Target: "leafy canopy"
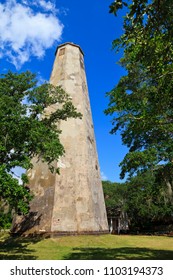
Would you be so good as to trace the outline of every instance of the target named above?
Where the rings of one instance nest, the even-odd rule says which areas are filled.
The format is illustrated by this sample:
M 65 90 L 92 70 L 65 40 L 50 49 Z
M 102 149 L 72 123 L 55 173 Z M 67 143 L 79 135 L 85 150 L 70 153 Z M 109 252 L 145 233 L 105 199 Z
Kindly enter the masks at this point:
M 149 1 L 145 0 L 125 1 L 118 0 L 113 2 L 110 6 L 110 12 L 116 14 L 120 8 L 124 8 L 126 13 L 124 20 L 124 34 L 113 42 L 113 46 L 116 51 L 123 47 L 124 53 L 120 61 L 120 65 L 126 69 L 126 75 L 121 78 L 113 90 L 107 94 L 110 100 L 109 106 L 105 113 L 113 116 L 113 128 L 111 133 L 115 133 L 120 129 L 123 144 L 127 146 L 129 150 L 121 164 L 121 178 L 123 178 L 127 172 L 130 175 L 149 169 L 157 170 L 166 182 L 172 185 L 171 173 L 173 162 L 173 64 L 173 0 L 157 0 Z
M 154 175 L 150 170 L 144 173 L 133 177 L 128 179 L 126 183 L 127 188 L 126 197 L 127 197 L 126 202 L 126 210 L 128 215 L 129 221 L 129 226 L 131 230 L 135 230 L 136 228 L 141 229 L 151 230 L 154 226 L 170 224 L 172 223 L 173 206 L 171 202 L 170 197 L 165 190 L 165 185 L 159 185 Z
M 150 171 L 138 175 L 128 179 L 125 183 L 113 183 L 109 181 L 103 181 L 103 188 L 106 206 L 107 214 L 109 218 L 119 216 L 121 213 L 126 212 L 128 218 L 129 226 L 130 231 L 143 230 L 153 230 L 155 226 L 162 225 L 162 229 L 167 225 L 171 224 L 173 219 L 172 215 L 173 211 L 173 205 L 170 198 L 169 194 L 165 192 L 165 188 L 164 185 L 160 185 L 155 179 L 155 175 Z
M 22 185 L 12 176 L 15 167 L 20 167 L 27 170 L 32 167 L 31 159 L 35 156 L 47 163 L 52 172 L 54 170 L 53 161 L 58 159 L 65 152 L 59 138 L 61 132 L 58 127 L 59 121 L 71 118 L 76 118 L 81 116 L 73 105 L 70 96 L 60 87 L 56 87 L 48 83 L 38 86 L 35 75 L 28 71 L 20 74 L 9 72 L 0 76 L 0 82 L 0 164 L 0 213 L 4 208 L 6 212 L 14 210 L 25 214 L 28 210 L 28 204 L 32 197 L 28 189 L 24 186 L 27 182 L 27 177 L 24 173 L 22 176 Z M 49 109 L 49 114 L 46 113 Z
M 117 183 L 113 183 L 109 181 L 103 181 L 102 183 L 105 200 L 106 208 L 108 217 L 113 217 L 117 216 L 122 212 L 126 210 L 126 195 L 127 189 L 125 184 Z

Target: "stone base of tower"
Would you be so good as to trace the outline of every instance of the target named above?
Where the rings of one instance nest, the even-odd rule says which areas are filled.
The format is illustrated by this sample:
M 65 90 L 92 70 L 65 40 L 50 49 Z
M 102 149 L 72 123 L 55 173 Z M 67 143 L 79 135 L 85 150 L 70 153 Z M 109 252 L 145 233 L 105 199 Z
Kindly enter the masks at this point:
M 11 235 L 16 236 L 30 236 L 35 237 L 33 236 L 52 237 L 76 235 L 97 235 L 108 234 L 109 232 L 107 228 L 108 227 L 98 229 L 98 227 L 90 229 L 84 230 L 74 230 L 56 231 L 52 231 L 50 227 L 50 222 L 48 226 L 48 223 L 46 230 L 44 225 L 44 227 L 42 227 L 42 221 L 45 221 L 43 217 L 41 215 L 37 215 L 36 213 L 31 212 L 26 216 L 16 216 L 15 220 L 13 221 L 13 225 L 11 231 Z
M 34 196 L 34 197 L 30 204 L 30 212 L 25 216 L 16 216 L 14 220 L 11 232 L 13 235 L 32 236 L 40 235 L 41 236 L 52 236 L 68 235 L 99 234 L 104 234 L 108 233 L 108 226 L 101 184 L 96 183 L 101 181 L 98 178 L 95 183 L 97 187 L 97 192 L 92 194 L 92 189 L 87 183 L 89 180 L 88 176 L 83 176 L 86 178 L 81 181 L 86 184 L 73 184 L 69 188 L 68 184 L 68 180 L 72 179 L 73 175 L 68 177 L 67 183 L 60 188 L 60 181 L 66 171 L 61 169 L 61 175 L 51 173 L 46 164 L 33 158 L 33 164 L 38 167 L 29 171 L 28 175 L 30 179 L 30 189 Z M 77 183 L 79 180 L 77 176 Z
M 11 235 L 15 237 L 15 236 L 32 237 L 39 237 L 50 238 L 54 238 L 62 236 L 71 236 L 88 235 L 102 235 L 109 234 L 109 231 L 107 230 L 103 230 L 105 231 L 85 231 L 77 232 L 78 231 L 71 232 L 73 231 L 66 232 L 68 231 L 62 232 L 46 232 L 42 231 L 36 232 L 28 231 L 30 232 L 15 232 L 11 231 Z
M 109 234 L 109 232 L 107 228 L 98 230 L 89 230 L 63 231 L 54 231 L 41 229 L 40 225 L 39 224 L 41 220 L 41 217 L 36 217 L 38 218 L 34 219 L 34 213 L 31 212 L 27 217 L 17 216 L 15 221 L 13 222 L 13 226 L 11 231 L 11 235 L 14 236 L 22 236 L 27 237 L 25 236 L 38 237 L 51 237 L 68 236 L 87 235 L 98 235 Z

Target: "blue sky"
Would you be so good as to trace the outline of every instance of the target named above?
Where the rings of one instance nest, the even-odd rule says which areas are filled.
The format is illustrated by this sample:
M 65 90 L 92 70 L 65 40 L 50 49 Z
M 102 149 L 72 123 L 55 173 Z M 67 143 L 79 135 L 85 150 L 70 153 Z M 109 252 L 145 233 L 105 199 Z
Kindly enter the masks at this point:
M 104 115 L 103 111 L 107 108 L 108 100 L 105 96 L 106 92 L 110 91 L 118 81 L 125 71 L 116 63 L 121 56 L 116 54 L 111 50 L 111 45 L 113 40 L 122 34 L 122 16 L 120 12 L 117 18 L 109 13 L 109 5 L 112 0 L 59 0 L 55 1 L 39 0 L 23 0 L 19 1 L 11 0 L 0 0 L 0 16 L 1 20 L 0 27 L 0 65 L 1 73 L 5 73 L 8 69 L 21 72 L 27 70 L 37 73 L 40 80 L 49 80 L 50 75 L 54 59 L 54 55 L 57 45 L 66 42 L 72 42 L 80 45 L 85 55 L 85 65 L 89 91 L 92 112 L 100 167 L 103 179 L 107 179 L 111 181 L 119 181 L 119 164 L 127 151 L 126 147 L 122 146 L 120 135 L 110 135 L 109 132 L 111 128 L 111 118 Z

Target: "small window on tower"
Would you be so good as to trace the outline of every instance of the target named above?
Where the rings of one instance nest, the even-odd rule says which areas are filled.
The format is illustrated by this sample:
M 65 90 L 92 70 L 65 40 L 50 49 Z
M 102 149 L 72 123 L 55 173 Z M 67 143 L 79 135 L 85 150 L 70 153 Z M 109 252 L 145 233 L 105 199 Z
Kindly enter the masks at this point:
M 64 55 L 65 51 L 65 48 L 61 48 L 59 51 L 59 56 Z
M 84 64 L 83 59 L 80 59 L 80 62 L 81 68 L 85 69 L 84 68 Z

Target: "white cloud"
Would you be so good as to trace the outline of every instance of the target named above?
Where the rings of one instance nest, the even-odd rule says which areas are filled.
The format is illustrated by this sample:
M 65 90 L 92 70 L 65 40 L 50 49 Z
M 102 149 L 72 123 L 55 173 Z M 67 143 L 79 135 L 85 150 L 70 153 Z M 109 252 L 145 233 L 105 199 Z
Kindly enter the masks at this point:
M 105 176 L 104 172 L 101 172 L 101 180 L 103 181 L 107 181 L 108 179 L 106 175 Z
M 25 5 L 28 6 L 33 6 L 41 8 L 46 11 L 51 11 L 52 13 L 57 12 L 56 6 L 55 2 L 57 1 L 50 0 L 52 1 L 42 0 L 21 0 L 20 2 Z
M 26 172 L 26 170 L 20 167 L 16 167 L 12 169 L 10 173 L 12 176 L 18 180 L 20 185 L 22 184 L 22 182 L 21 175 Z
M 33 1 L 25 0 L 19 1 L 11 0 L 7 0 L 4 4 L 0 4 L 0 16 L 1 20 L 0 27 L 0 57 L 6 58 L 16 66 L 16 68 L 20 68 L 25 62 L 29 60 L 32 55 L 38 58 L 42 58 L 44 55 L 46 50 L 54 45 L 54 43 L 60 41 L 62 33 L 63 26 L 57 16 L 57 11 L 55 5 L 52 1 L 38 0 Z
M 38 72 L 37 75 L 36 79 L 37 77 L 37 86 L 40 86 L 45 83 L 49 83 L 49 80 L 46 80 L 46 79 L 42 77 L 40 72 Z
M 55 5 L 56 4 L 50 1 L 38 0 L 36 1 L 38 4 L 39 5 L 45 10 L 48 11 L 54 11 L 55 13 L 56 10 Z

